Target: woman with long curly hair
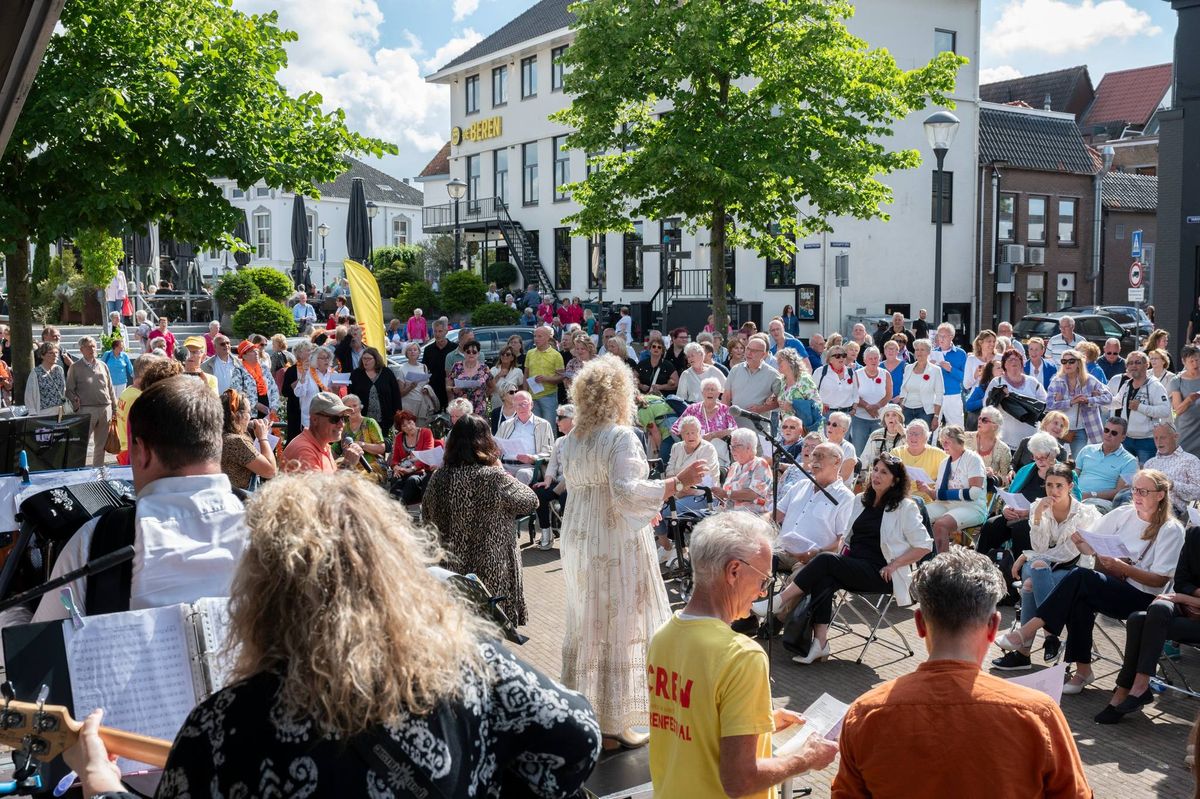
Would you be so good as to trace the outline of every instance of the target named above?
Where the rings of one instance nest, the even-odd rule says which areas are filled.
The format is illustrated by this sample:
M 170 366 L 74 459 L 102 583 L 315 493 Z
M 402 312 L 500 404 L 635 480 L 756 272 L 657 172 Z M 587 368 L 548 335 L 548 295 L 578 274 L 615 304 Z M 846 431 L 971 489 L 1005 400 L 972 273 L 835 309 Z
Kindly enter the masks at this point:
M 617 358 L 609 354 L 589 360 L 576 375 L 569 392 L 577 413 L 572 434 L 562 441 L 560 457 L 569 494 L 561 525 L 561 554 L 566 585 L 566 620 L 562 675 L 564 684 L 584 694 L 592 702 L 608 745 L 641 746 L 649 736 L 632 728 L 648 724 L 648 696 L 646 690 L 646 654 L 651 635 L 667 621 L 671 610 L 660 574 L 651 524 L 663 503 L 678 490 L 693 488 L 707 472 L 706 460 L 694 460 L 674 476 L 660 481 L 647 479 L 649 472 L 644 448 L 634 431 L 634 384 L 629 368 Z
M 249 541 L 232 585 L 230 645 L 238 648 L 230 684 L 203 701 L 186 719 L 168 758 L 156 797 L 277 795 L 318 797 L 397 796 L 574 795 L 590 772 L 599 753 L 599 731 L 587 702 L 512 656 L 454 592 L 429 569 L 443 558 L 430 532 L 416 527 L 405 513 L 396 513 L 381 487 L 352 475 L 308 473 L 271 480 L 248 505 Z M 101 710 L 86 719 L 79 742 L 65 755 L 83 781 L 85 795 L 108 791 L 128 799 L 98 733 Z

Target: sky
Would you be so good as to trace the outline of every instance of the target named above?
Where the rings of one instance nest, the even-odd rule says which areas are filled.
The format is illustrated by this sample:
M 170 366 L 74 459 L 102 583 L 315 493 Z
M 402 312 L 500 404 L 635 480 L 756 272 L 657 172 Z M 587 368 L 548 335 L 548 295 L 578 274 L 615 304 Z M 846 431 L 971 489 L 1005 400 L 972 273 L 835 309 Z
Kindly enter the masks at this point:
M 425 83 L 424 78 L 534 4 L 535 0 L 233 0 L 236 7 L 251 14 L 278 10 L 281 26 L 297 32 L 300 39 L 289 47 L 289 65 L 280 78 L 292 92 L 319 91 L 327 109 L 342 107 L 352 129 L 395 143 L 400 154 L 383 158 L 376 166 L 398 177 L 415 177 L 449 137 L 449 88 Z M 1106 72 L 1171 61 L 1176 20 L 1169 3 L 1159 0 L 982 0 L 981 83 L 1086 64 L 1095 84 Z

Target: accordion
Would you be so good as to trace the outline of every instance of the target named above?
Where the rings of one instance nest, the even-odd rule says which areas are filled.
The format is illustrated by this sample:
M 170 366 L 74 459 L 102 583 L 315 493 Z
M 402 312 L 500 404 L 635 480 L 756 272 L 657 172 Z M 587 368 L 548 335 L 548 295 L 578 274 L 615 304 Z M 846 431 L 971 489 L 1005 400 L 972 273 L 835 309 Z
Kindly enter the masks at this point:
M 82 483 L 51 488 L 33 495 L 20 504 L 19 515 L 23 530 L 30 530 L 41 538 L 60 543 L 66 542 L 85 523 L 112 508 L 133 506 L 136 497 L 132 487 L 128 482 L 119 480 L 108 480 Z

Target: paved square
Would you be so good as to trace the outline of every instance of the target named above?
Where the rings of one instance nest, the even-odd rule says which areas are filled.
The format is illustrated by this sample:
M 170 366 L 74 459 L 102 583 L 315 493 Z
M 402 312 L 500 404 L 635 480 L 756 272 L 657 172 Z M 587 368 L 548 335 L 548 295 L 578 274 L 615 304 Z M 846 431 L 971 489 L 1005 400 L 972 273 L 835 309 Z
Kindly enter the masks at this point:
M 1114 685 L 1117 663 L 1096 663 L 1097 681 L 1080 695 L 1063 697 L 1062 707 L 1072 729 L 1096 797 L 1166 797 L 1180 799 L 1193 796 L 1193 780 L 1183 762 L 1188 731 L 1200 708 L 1200 701 L 1172 691 L 1161 694 L 1144 713 L 1130 716 L 1117 726 L 1096 725 L 1092 717 L 1103 708 Z M 777 702 L 799 712 L 825 691 L 847 703 L 874 685 L 912 671 L 925 657 L 923 644 L 917 636 L 910 609 L 894 609 L 889 615 L 915 649 L 915 657 L 903 658 L 878 645 L 872 647 L 861 664 L 855 663 L 857 647 L 823 664 L 804 666 L 791 663 L 791 655 L 775 640 L 772 656 L 772 693 Z M 557 548 L 546 553 L 529 546 L 527 535 L 522 534 L 525 589 L 531 622 L 523 631 L 532 639 L 522 647 L 514 647 L 521 656 L 554 677 L 560 674 L 564 588 Z M 814 797 L 829 796 L 829 785 L 836 771 L 836 764 L 821 773 L 797 780 L 796 784 L 814 787 Z M 1181 668 L 1192 685 L 1200 687 L 1200 651 L 1185 649 Z M 1124 645 L 1123 626 L 1103 618 L 1100 623 L 1118 645 Z M 1121 653 L 1098 633 L 1096 643 L 1102 654 L 1117 660 Z M 831 643 L 834 652 L 852 645 L 848 637 Z M 979 730 L 979 746 L 988 746 L 987 730 Z M 1005 626 L 1012 621 L 1013 609 L 1003 608 Z M 1035 651 L 1034 664 L 1040 663 L 1040 651 Z M 858 623 L 854 627 L 865 633 L 867 628 Z M 980 779 L 992 779 L 993 775 L 980 775 Z

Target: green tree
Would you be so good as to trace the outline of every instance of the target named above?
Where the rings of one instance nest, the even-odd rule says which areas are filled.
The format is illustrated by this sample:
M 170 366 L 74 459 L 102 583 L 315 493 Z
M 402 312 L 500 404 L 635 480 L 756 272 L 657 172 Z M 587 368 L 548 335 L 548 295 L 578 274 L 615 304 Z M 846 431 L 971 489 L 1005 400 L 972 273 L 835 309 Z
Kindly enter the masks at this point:
M 431 281 L 440 281 L 442 276 L 454 270 L 454 240 L 452 235 L 438 235 L 427 239 L 419 245 L 421 251 L 418 263 L 424 278 Z
M 116 235 L 158 220 L 164 236 L 212 246 L 239 218 L 210 178 L 223 175 L 246 187 L 257 182 L 316 197 L 316 183 L 331 181 L 344 169 L 343 154 L 395 152 L 395 147 L 348 130 L 342 110 L 323 112 L 317 93 L 290 96 L 275 76 L 287 63 L 285 46 L 297 36 L 278 27 L 277 13 L 247 14 L 233 10 L 231 0 L 73 0 L 66 4 L 12 138 L 0 162 L 0 251 L 8 256 L 13 355 L 19 393 L 33 364 L 28 240 L 49 241 L 90 229 Z
M 254 333 L 270 337 L 277 333 L 289 336 L 296 335 L 297 326 L 291 313 L 280 303 L 260 293 L 248 301 L 235 312 L 232 319 L 235 334 L 244 339 Z
M 84 277 L 88 285 L 94 288 L 105 288 L 116 275 L 119 262 L 124 253 L 122 241 L 119 237 L 112 236 L 102 230 L 93 230 L 80 231 L 76 236 L 75 243 L 80 251 Z
M 574 97 L 572 105 L 551 118 L 575 129 L 566 146 L 589 153 L 589 177 L 568 187 L 582 208 L 568 219 L 578 235 L 631 230 L 633 219 L 681 216 L 689 230 L 709 227 L 712 302 L 717 329 L 725 329 L 727 310 L 724 256 L 726 246 L 753 246 L 762 255 L 785 259 L 795 251 L 794 238 L 830 228 L 828 217 L 888 218 L 881 208 L 893 195 L 879 177 L 921 163 L 915 150 L 889 151 L 886 146 L 894 122 L 932 102 L 952 108 L 948 96 L 964 58 L 943 52 L 926 65 L 904 72 L 885 49 L 872 50 L 843 24 L 855 10 L 850 0 L 699 0 L 680 4 L 655 0 L 590 0 L 573 4 L 576 38 L 566 53 L 566 90 Z M 671 103 L 670 113 L 656 113 L 660 101 Z M 799 215 L 799 203 L 810 210 Z
M 227 312 L 232 312 L 254 297 L 259 295 L 261 291 L 256 281 L 248 274 L 249 270 L 231 271 L 221 277 L 214 293 L 218 301 L 222 303 Z
M 473 272 L 462 270 L 447 275 L 441 282 L 441 306 L 448 313 L 468 313 L 486 302 L 486 287 L 481 277 Z
M 238 273 L 247 276 L 257 287 L 261 293 L 278 302 L 285 302 L 295 291 L 295 287 L 290 277 L 270 266 L 246 268 Z
M 402 320 L 406 320 L 412 315 L 415 308 L 420 308 L 426 318 L 432 320 L 440 310 L 441 302 L 438 296 L 429 285 L 423 282 L 412 282 L 403 286 L 393 301 L 393 316 Z
M 518 275 L 517 268 L 511 263 L 507 261 L 496 261 L 488 265 L 487 274 L 488 280 L 495 283 L 499 290 L 503 290 L 509 288 L 516 282 Z

